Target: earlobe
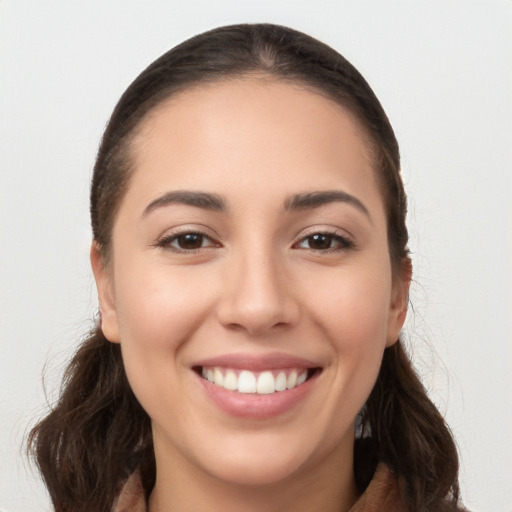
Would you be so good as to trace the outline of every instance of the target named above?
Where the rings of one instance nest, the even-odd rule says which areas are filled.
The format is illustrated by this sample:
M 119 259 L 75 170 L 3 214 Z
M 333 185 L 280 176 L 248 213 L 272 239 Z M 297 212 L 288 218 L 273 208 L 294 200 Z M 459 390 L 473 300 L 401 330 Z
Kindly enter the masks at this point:
M 394 279 L 391 298 L 388 325 L 388 329 L 386 347 L 392 346 L 398 339 L 401 330 L 404 324 L 407 314 L 409 299 L 409 290 L 412 277 L 412 263 L 409 257 L 406 257 L 402 263 L 399 273 Z
M 90 255 L 91 265 L 95 280 L 97 289 L 100 313 L 101 323 L 100 327 L 106 339 L 114 343 L 119 343 L 120 339 L 116 307 L 115 302 L 114 289 L 111 274 L 105 266 L 102 258 L 100 248 L 97 242 L 93 241 L 91 245 Z

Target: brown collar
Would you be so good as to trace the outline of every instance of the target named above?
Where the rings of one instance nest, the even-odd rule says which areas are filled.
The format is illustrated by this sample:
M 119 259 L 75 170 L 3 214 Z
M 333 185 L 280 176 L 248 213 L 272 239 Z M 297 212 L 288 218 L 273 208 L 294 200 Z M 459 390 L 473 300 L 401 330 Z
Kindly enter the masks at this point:
M 399 512 L 403 510 L 398 490 L 396 479 L 386 465 L 379 464 L 372 480 L 365 491 L 354 505 L 349 512 Z M 113 507 L 112 512 L 147 512 L 147 506 L 139 474 L 137 470 L 128 479 L 125 483 Z

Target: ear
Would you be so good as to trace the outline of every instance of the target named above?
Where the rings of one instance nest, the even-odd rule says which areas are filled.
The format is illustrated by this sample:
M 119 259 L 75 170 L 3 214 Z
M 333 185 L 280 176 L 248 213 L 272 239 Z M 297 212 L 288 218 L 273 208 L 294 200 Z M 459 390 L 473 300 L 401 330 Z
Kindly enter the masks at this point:
M 388 326 L 386 347 L 392 346 L 398 339 L 401 330 L 405 322 L 409 300 L 409 291 L 412 274 L 412 263 L 409 257 L 406 257 L 401 264 L 400 268 L 396 276 L 394 276 L 391 296 L 390 307 L 388 318 Z
M 106 339 L 114 343 L 120 342 L 119 332 L 112 273 L 106 268 L 101 255 L 100 248 L 97 242 L 93 241 L 91 246 L 90 255 L 91 264 L 97 288 L 100 312 L 101 316 L 101 329 Z

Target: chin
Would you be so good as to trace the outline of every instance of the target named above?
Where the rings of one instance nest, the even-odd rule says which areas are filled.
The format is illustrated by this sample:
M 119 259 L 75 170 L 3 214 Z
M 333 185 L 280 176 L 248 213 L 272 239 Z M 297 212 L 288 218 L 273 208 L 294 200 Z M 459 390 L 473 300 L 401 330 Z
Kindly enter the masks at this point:
M 263 457 L 244 459 L 234 458 L 230 461 L 217 464 L 208 472 L 214 477 L 232 485 L 256 487 L 263 486 L 271 486 L 287 480 L 300 471 L 301 465 L 297 460 L 285 460 L 281 457 L 271 457 Z
M 295 427 L 294 432 L 261 432 L 250 435 L 238 435 L 231 433 L 225 443 L 217 441 L 215 448 L 205 446 L 201 452 L 203 456 L 201 462 L 205 471 L 215 478 L 224 482 L 242 486 L 270 486 L 292 480 L 304 472 L 310 472 L 319 461 L 323 460 L 331 453 L 332 447 L 326 445 L 322 446 L 322 438 L 315 439 L 311 431 L 306 437 L 297 434 L 301 431 Z

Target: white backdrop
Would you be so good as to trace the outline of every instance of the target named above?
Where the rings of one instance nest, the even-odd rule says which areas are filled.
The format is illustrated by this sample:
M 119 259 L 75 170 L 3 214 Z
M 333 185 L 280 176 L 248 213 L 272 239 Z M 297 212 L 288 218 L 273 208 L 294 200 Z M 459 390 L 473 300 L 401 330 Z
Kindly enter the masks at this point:
M 227 23 L 266 21 L 288 25 L 326 41 L 350 59 L 366 77 L 386 108 L 401 144 L 405 182 L 410 196 L 410 224 L 415 277 L 412 299 L 415 310 L 408 316 L 407 333 L 416 361 L 435 400 L 448 419 L 460 447 L 462 488 L 467 506 L 474 511 L 510 512 L 512 508 L 512 377 L 512 2 L 508 0 L 321 0 L 301 1 L 269 0 L 247 1 L 211 0 L 166 1 L 130 0 L 0 0 L 0 310 L 1 328 L 0 393 L 0 511 L 27 512 L 50 510 L 44 488 L 21 454 L 21 445 L 28 425 L 44 411 L 45 398 L 40 374 L 46 362 L 49 399 L 54 397 L 62 366 L 88 327 L 96 305 L 88 258 L 88 183 L 100 134 L 118 97 L 133 78 L 151 61 L 175 44 L 196 33 Z

